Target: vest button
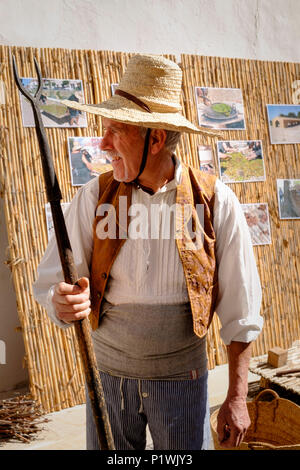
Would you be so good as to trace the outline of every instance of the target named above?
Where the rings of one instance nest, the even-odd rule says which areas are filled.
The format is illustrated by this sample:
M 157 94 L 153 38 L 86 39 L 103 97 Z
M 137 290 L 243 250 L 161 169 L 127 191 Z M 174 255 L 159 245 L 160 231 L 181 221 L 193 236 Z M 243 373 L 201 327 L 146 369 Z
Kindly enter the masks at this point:
M 97 295 L 98 298 L 101 298 L 101 292 L 98 292 Z
M 107 278 L 107 275 L 104 271 L 101 275 L 102 278 L 105 279 Z

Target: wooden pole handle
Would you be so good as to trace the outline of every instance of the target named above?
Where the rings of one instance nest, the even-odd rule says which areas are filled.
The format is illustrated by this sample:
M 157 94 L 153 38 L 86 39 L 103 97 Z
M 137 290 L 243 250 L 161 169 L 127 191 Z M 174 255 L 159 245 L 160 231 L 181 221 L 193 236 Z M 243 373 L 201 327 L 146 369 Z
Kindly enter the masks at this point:
M 98 435 L 101 450 L 114 450 L 114 443 L 105 402 L 95 354 L 90 331 L 90 324 L 88 319 L 84 319 L 74 322 L 75 330 L 85 374 L 86 381 Z M 50 203 L 55 233 L 65 281 L 70 284 L 76 284 L 78 280 L 78 276 L 63 214 L 60 203 L 57 200 Z

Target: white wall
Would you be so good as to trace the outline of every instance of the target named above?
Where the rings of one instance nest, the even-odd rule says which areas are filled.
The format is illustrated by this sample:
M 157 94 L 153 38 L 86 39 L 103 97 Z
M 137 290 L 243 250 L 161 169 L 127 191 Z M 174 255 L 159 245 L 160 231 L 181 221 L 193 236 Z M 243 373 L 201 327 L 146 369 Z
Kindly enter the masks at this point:
M 15 293 L 9 268 L 4 264 L 9 258 L 7 251 L 8 244 L 6 226 L 3 214 L 3 202 L 0 198 L 0 392 L 10 390 L 24 385 L 24 381 L 27 381 L 28 373 L 22 366 L 23 358 L 25 354 L 23 339 L 21 331 L 16 331 L 16 328 L 20 326 L 20 322 L 18 318 Z
M 299 34 L 300 0 L 50 0 L 0 0 L 0 44 L 40 47 L 55 47 L 89 49 L 107 49 L 134 52 L 171 53 L 177 54 L 181 52 L 194 54 L 274 60 L 300 61 Z
M 179 56 L 182 53 L 267 60 L 300 61 L 300 0 L 50 0 L 0 0 L 0 44 L 21 46 L 111 50 L 127 52 L 171 53 Z M 13 331 L 18 322 L 15 298 L 9 271 L 3 264 L 7 242 L 3 212 L 0 204 L 0 249 L 2 254 L 0 262 L 0 340 L 6 341 L 7 365 L 0 365 L 0 391 L 12 388 L 26 377 L 26 371 L 22 371 L 22 360 L 24 349 L 20 333 Z

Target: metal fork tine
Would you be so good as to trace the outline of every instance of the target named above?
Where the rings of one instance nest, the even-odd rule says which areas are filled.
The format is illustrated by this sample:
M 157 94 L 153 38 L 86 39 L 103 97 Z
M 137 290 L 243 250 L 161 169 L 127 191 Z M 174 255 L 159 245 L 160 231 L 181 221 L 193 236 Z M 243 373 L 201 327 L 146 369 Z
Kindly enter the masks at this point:
M 34 58 L 35 68 L 37 73 L 38 79 L 38 86 L 37 90 L 35 94 L 35 99 L 38 101 L 40 97 L 42 90 L 42 77 L 40 69 L 37 61 L 35 57 Z
M 15 59 L 15 57 L 16 56 L 12 55 L 13 69 L 15 79 L 17 86 L 19 90 L 29 101 L 34 102 L 34 98 L 32 96 L 26 89 L 23 85 L 19 77 Z
M 23 85 L 19 76 L 16 64 L 15 56 L 12 53 L 12 56 L 13 70 L 16 83 L 19 90 L 28 100 L 34 104 L 38 103 L 41 94 L 42 88 L 42 78 L 41 74 L 36 58 L 34 58 L 34 61 L 36 70 L 38 77 L 38 87 L 36 92 L 34 96 L 30 94 L 26 88 Z

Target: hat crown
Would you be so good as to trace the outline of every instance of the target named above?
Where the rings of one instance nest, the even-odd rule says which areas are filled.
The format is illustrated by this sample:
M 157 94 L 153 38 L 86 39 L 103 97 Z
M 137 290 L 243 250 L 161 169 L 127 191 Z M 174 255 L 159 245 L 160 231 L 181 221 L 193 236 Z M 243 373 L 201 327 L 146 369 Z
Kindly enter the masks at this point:
M 180 67 L 174 62 L 162 56 L 138 54 L 133 56 L 129 61 L 127 68 L 119 83 L 118 90 L 108 99 L 98 104 L 83 104 L 68 100 L 62 100 L 63 104 L 68 107 L 99 115 L 105 118 L 133 125 L 181 132 L 185 132 L 209 135 L 216 135 L 216 133 L 197 127 L 182 114 L 181 101 L 182 72 Z
M 180 68 L 176 63 L 161 56 L 149 55 L 135 55 L 130 59 L 126 70 L 119 84 L 120 89 L 136 97 L 149 106 L 152 112 L 177 112 L 181 111 L 180 99 L 182 80 L 182 72 Z

